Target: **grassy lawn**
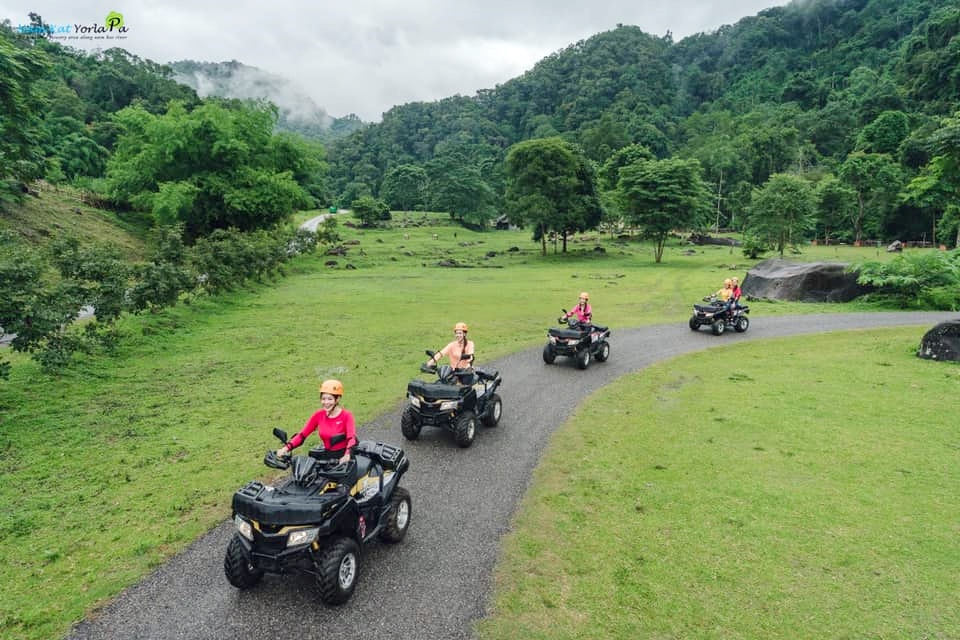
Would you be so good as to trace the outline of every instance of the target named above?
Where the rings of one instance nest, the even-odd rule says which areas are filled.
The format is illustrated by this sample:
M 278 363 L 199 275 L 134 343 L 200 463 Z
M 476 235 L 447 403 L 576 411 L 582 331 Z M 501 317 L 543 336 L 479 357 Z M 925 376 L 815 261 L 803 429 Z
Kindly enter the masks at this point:
M 540 343 L 560 308 L 574 304 L 579 290 L 590 290 L 597 320 L 616 328 L 674 321 L 683 332 L 691 304 L 730 275 L 744 276 L 751 264 L 730 248 L 669 246 L 662 264 L 654 264 L 649 245 L 593 237 L 570 243 L 570 253 L 542 256 L 527 232 L 473 233 L 435 221 L 424 227 L 411 215 L 397 218 L 398 229 L 373 231 L 341 228 L 348 255 L 302 257 L 287 268 L 287 277 L 214 300 L 199 300 L 153 315 L 126 318 L 120 326 L 124 336 L 116 354 L 85 359 L 59 377 L 46 377 L 21 354 L 3 354 L 15 365 L 10 381 L 0 383 L 0 626 L 5 637 L 37 639 L 61 636 L 77 620 L 130 585 L 228 516 L 230 497 L 239 484 L 264 471 L 259 462 L 271 427 L 297 428 L 315 407 L 317 382 L 337 375 L 349 389 L 347 403 L 361 424 L 397 405 L 426 348 L 445 344 L 454 321 L 468 321 L 482 361 Z M 758 402 L 776 383 L 767 379 L 765 364 L 745 365 L 767 353 L 767 347 L 743 345 L 727 391 L 741 397 L 747 380 L 758 388 L 739 400 L 736 415 L 705 412 L 701 397 L 722 397 L 709 393 L 683 400 L 684 385 L 675 381 L 674 408 L 700 427 L 740 429 L 750 415 L 767 429 L 810 413 L 810 396 L 790 393 L 776 402 Z M 634 534 L 640 506 L 691 538 L 721 534 L 714 521 L 689 511 L 698 500 L 683 493 L 695 486 L 672 485 L 671 510 L 663 511 L 640 492 L 631 495 L 620 528 L 603 536 Z M 889 375 L 916 370 L 918 390 L 910 389 L 911 401 L 956 368 L 915 362 L 908 346 L 919 338 L 902 333 L 899 350 L 887 356 Z M 901 394 L 837 374 L 858 404 L 840 404 L 834 422 L 860 421 L 864 403 Z M 852 306 L 750 303 L 754 323 L 773 314 L 850 311 Z M 594 462 L 630 487 L 650 474 L 650 461 L 637 456 L 635 470 L 599 456 Z M 803 258 L 855 261 L 885 257 L 874 249 L 812 248 Z M 816 455 L 817 433 L 795 436 L 795 448 L 809 439 L 803 458 L 817 474 L 831 462 Z M 591 407 L 611 435 L 628 402 Z M 548 463 L 540 473 L 531 499 L 572 472 Z M 705 589 L 685 572 L 664 572 L 665 590 Z M 564 582 L 590 572 L 592 561 L 581 568 L 538 562 L 538 571 L 557 570 Z M 835 347 L 806 338 L 787 348 L 831 357 Z M 839 477 L 834 489 L 872 502 L 875 487 L 845 486 Z M 662 453 L 667 464 L 658 482 L 684 469 L 660 446 L 650 446 L 648 453 Z M 565 518 L 585 518 L 607 506 L 571 505 Z M 690 377 L 716 362 L 713 354 L 689 358 Z M 746 513 L 757 493 L 745 493 L 738 517 L 748 526 L 761 529 Z M 607 540 L 607 563 L 624 561 L 622 547 Z M 599 496 L 609 483 L 590 479 L 590 498 Z M 640 591 L 624 594 L 633 602 L 658 585 L 641 585 Z M 771 524 L 766 534 L 772 543 L 785 533 Z M 632 398 L 620 388 L 604 391 L 603 396 Z M 484 631 L 496 635 L 500 618 L 498 613 Z M 655 557 L 647 551 L 630 555 L 634 562 Z M 550 601 L 542 601 L 540 616 L 552 615 Z M 924 423 L 908 419 L 904 436 Z M 879 519 L 868 533 L 879 534 L 887 523 Z M 694 555 L 676 538 L 679 555 Z M 677 600 L 658 614 L 673 616 Z M 512 591 L 507 576 L 501 576 L 505 595 Z M 650 384 L 646 373 L 630 384 Z M 919 479 L 919 470 L 895 477 Z M 862 591 L 860 599 L 869 604 L 872 592 Z M 444 259 L 460 267 L 436 267 Z M 498 612 L 511 610 L 501 597 Z M 603 607 L 602 617 L 621 615 Z M 627 571 L 626 582 L 643 577 Z M 931 399 L 947 397 L 942 388 Z M 776 507 L 776 492 L 766 498 Z
M 843 333 L 722 347 L 705 354 L 681 357 L 621 379 L 582 405 L 576 417 L 556 432 L 507 540 L 497 571 L 494 613 L 479 624 L 480 638 L 683 638 L 687 639 L 960 638 L 956 593 L 960 593 L 960 495 L 960 427 L 946 416 L 960 380 L 958 366 L 916 359 L 916 328 Z

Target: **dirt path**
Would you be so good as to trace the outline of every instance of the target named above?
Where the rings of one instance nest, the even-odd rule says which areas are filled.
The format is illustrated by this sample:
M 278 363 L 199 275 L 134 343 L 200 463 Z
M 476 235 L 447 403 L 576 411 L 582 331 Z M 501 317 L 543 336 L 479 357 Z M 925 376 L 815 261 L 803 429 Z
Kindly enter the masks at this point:
M 320 604 L 310 579 L 266 577 L 259 587 L 243 593 L 228 585 L 222 570 L 223 555 L 234 528 L 226 521 L 137 585 L 125 592 L 94 618 L 78 625 L 68 637 L 72 640 L 130 640 L 276 638 L 291 635 L 307 638 L 445 640 L 470 638 L 472 622 L 483 616 L 491 593 L 492 575 L 502 539 L 552 431 L 565 422 L 585 397 L 620 376 L 675 356 L 735 342 L 830 331 L 908 325 L 917 325 L 917 344 L 926 330 L 939 322 L 957 317 L 956 313 L 862 313 L 755 319 L 748 333 L 713 336 L 706 328 L 694 333 L 683 323 L 626 330 L 612 329 L 610 360 L 580 372 L 567 358 L 550 367 L 543 364 L 539 346 L 484 365 L 501 370 L 504 413 L 500 427 L 480 430 L 471 449 L 458 449 L 442 431 L 426 428 L 418 442 L 404 442 L 399 429 L 399 409 L 361 427 L 359 436 L 402 444 L 413 463 L 403 482 L 413 495 L 413 521 L 405 542 L 393 548 L 376 544 L 369 547 L 356 593 L 348 604 L 333 609 Z

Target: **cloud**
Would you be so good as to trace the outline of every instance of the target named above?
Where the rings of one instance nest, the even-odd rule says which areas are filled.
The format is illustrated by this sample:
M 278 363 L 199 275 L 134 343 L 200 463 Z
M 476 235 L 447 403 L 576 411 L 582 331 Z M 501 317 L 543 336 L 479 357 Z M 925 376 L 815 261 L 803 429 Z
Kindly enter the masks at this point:
M 237 61 L 291 79 L 336 118 L 353 112 L 366 121 L 376 121 L 393 106 L 414 101 L 431 101 L 458 94 L 467 95 L 501 84 L 532 68 L 537 61 L 578 41 L 622 24 L 633 25 L 660 37 L 671 31 L 675 41 L 698 32 L 711 31 L 778 4 L 772 0 L 741 0 L 722 4 L 713 0 L 679 0 L 657 3 L 622 0 L 584 0 L 451 2 L 447 0 L 357 0 L 351 3 L 310 2 L 294 0 L 239 0 L 226 4 L 168 0 L 162 3 L 133 0 L 123 2 L 92 0 L 81 4 L 66 0 L 0 0 L 0 19 L 9 19 L 14 26 L 27 23 L 29 12 L 39 13 L 48 24 L 97 24 L 111 11 L 123 13 L 129 32 L 125 39 L 69 42 L 83 50 L 118 46 L 140 57 L 162 63 L 187 59 L 205 62 Z

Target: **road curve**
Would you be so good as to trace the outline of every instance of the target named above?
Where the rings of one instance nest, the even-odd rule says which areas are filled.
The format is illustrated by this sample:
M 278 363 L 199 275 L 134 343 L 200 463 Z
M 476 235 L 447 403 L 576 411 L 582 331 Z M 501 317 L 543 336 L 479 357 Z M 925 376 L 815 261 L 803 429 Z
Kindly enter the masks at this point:
M 713 336 L 706 327 L 694 333 L 683 323 L 622 330 L 612 327 L 610 360 L 580 372 L 569 359 L 560 358 L 554 366 L 543 365 L 539 346 L 485 365 L 501 371 L 504 413 L 499 428 L 481 428 L 471 449 L 458 449 L 441 430 L 426 428 L 417 442 L 404 442 L 399 429 L 399 409 L 360 427 L 360 438 L 379 439 L 403 445 L 412 462 L 403 482 L 413 495 L 413 519 L 406 541 L 393 547 L 374 543 L 368 549 L 357 590 L 350 602 L 338 608 L 321 605 L 310 578 L 267 576 L 258 587 L 241 593 L 226 582 L 222 566 L 224 552 L 233 533 L 233 523 L 224 522 L 92 617 L 74 626 L 67 640 L 229 640 L 280 636 L 335 637 L 341 640 L 388 637 L 394 640 L 470 639 L 473 622 L 484 615 L 491 594 L 492 574 L 500 549 L 500 543 L 552 431 L 567 420 L 585 397 L 618 377 L 679 355 L 742 341 L 831 331 L 898 326 L 917 326 L 917 344 L 926 330 L 940 322 L 957 318 L 957 313 L 901 313 L 833 314 L 755 319 L 747 333 Z

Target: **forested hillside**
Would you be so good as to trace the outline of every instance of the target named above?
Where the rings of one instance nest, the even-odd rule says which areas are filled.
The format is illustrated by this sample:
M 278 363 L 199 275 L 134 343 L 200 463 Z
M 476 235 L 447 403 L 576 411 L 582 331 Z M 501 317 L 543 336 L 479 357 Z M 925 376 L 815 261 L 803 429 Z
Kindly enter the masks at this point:
M 395 207 L 432 209 L 459 184 L 471 184 L 480 178 L 497 196 L 493 209 L 504 211 L 505 178 L 500 168 L 510 146 L 528 138 L 558 136 L 577 145 L 600 169 L 615 151 L 639 144 L 660 159 L 675 157 L 698 159 L 715 200 L 714 226 L 739 226 L 750 205 L 752 193 L 777 172 L 799 172 L 821 191 L 819 215 L 808 236 L 830 234 L 842 240 L 899 238 L 931 241 L 936 217 L 946 244 L 956 244 L 956 211 L 949 208 L 949 194 L 956 194 L 956 120 L 952 112 L 960 102 L 960 8 L 946 0 L 810 0 L 773 8 L 712 33 L 700 34 L 678 42 L 645 34 L 637 27 L 623 26 L 572 45 L 544 59 L 524 75 L 472 96 L 398 106 L 386 113 L 382 121 L 333 144 L 329 150 L 332 188 L 345 203 L 366 192 Z

